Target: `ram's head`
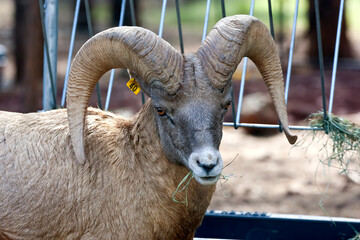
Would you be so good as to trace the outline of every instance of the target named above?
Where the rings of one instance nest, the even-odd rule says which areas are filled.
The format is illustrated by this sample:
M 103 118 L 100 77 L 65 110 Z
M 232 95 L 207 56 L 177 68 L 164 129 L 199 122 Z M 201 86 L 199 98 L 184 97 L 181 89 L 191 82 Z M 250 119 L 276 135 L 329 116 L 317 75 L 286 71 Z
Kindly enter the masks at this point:
M 264 79 L 289 142 L 294 143 L 297 139 L 289 131 L 284 95 L 283 78 L 280 63 L 275 44 L 266 27 L 257 18 L 246 16 L 239 15 L 225 18 L 218 22 L 196 53 L 182 55 L 165 41 L 150 31 L 137 27 L 125 27 L 113 28 L 98 34 L 88 41 L 78 53 L 72 66 L 67 95 L 67 104 L 71 139 L 76 157 L 80 163 L 85 163 L 84 143 L 83 139 L 85 125 L 84 121 L 89 98 L 98 79 L 108 70 L 114 68 L 128 68 L 130 73 L 139 83 L 143 91 L 150 97 L 154 112 L 160 140 L 165 154 L 169 161 L 184 165 L 192 171 L 197 181 L 203 184 L 211 184 L 217 182 L 223 167 L 223 162 L 219 152 L 219 146 L 222 136 L 222 125 L 224 116 L 231 102 L 231 77 L 242 58 L 246 55 L 255 63 Z

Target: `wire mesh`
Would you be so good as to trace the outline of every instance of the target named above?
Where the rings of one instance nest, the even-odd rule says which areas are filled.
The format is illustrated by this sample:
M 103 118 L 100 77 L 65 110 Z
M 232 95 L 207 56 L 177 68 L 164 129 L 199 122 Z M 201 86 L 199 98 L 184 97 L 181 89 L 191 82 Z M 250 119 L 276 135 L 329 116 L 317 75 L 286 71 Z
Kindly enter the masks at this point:
M 73 25 L 72 27 L 71 38 L 70 43 L 68 56 L 67 65 L 64 83 L 61 101 L 61 107 L 65 107 L 66 91 L 67 85 L 69 76 L 71 63 L 74 45 L 75 43 L 75 38 L 77 25 L 80 7 L 80 1 L 82 0 L 77 0 L 76 3 L 74 15 Z
M 238 101 L 236 109 L 234 103 L 232 108 L 233 112 L 233 122 L 225 122 L 224 126 L 244 127 L 265 128 L 282 128 L 277 124 L 262 124 L 244 123 L 240 121 L 244 94 L 248 58 L 244 58 L 243 63 L 243 69 L 241 78 L 240 89 L 238 93 Z M 285 81 L 285 100 L 287 104 L 290 85 L 291 73 L 291 65 L 292 67 L 296 35 L 296 27 L 299 10 L 299 0 L 296 0 L 293 16 L 293 24 L 289 49 L 289 55 L 287 69 L 287 73 Z M 345 1 L 341 0 L 338 21 L 337 33 L 332 76 L 328 111 L 331 113 L 334 99 L 334 95 L 337 65 L 338 59 L 341 28 Z M 70 42 L 68 55 L 68 59 L 61 102 L 61 107 L 65 106 L 66 89 L 74 47 L 80 4 L 81 0 L 77 0 L 76 2 Z M 202 36 L 202 42 L 205 39 L 208 31 L 209 18 L 210 14 L 211 0 L 204 0 L 205 15 Z M 181 24 L 180 5 L 178 0 L 174 0 L 175 2 L 177 18 L 179 39 L 181 52 L 184 53 L 184 47 L 182 29 Z M 162 0 L 161 13 L 158 35 L 163 37 L 166 10 L 167 4 L 167 0 Z M 108 111 L 110 101 L 112 88 L 114 81 L 115 70 L 111 70 L 108 90 L 104 109 Z M 271 4 L 271 0 L 268 0 L 268 9 L 271 35 L 275 38 L 273 22 L 273 14 Z M 119 26 L 123 26 L 126 0 L 123 0 L 121 7 Z M 302 126 L 296 126 L 290 125 L 290 129 L 303 130 L 320 130 L 317 128 Z M 130 15 L 132 19 L 133 25 L 136 25 L 134 8 L 133 4 L 133 0 L 130 0 Z M 250 0 L 250 6 L 249 15 L 254 15 L 255 0 Z M 89 36 L 93 35 L 92 23 L 88 14 L 87 18 L 88 20 Z M 226 17 L 225 4 L 224 0 L 221 0 L 221 9 L 222 17 Z M 320 25 L 317 28 L 319 49 L 321 49 L 321 30 Z M 99 106 L 102 107 L 100 95 L 99 85 L 97 85 Z M 83 0 L 87 9 L 87 14 L 90 12 L 88 0 Z M 322 68 L 322 52 L 319 53 L 320 68 Z M 48 41 L 45 29 L 44 31 L 45 45 Z M 323 79 L 323 69 L 320 69 L 321 74 L 321 82 Z M 326 107 L 326 100 L 324 100 L 323 106 Z M 322 89 L 324 92 L 324 88 L 322 81 Z M 325 91 L 322 95 L 325 99 Z M 41 6 L 43 1 L 39 0 Z M 144 102 L 144 95 L 141 100 Z M 46 21 L 42 18 L 43 23 Z M 316 11 L 317 17 L 319 13 Z M 50 71 L 50 66 L 48 66 Z
M 50 110 L 56 107 L 56 73 L 57 45 L 57 1 L 48 1 L 45 5 L 43 0 L 39 0 L 40 14 L 42 24 L 42 28 L 44 41 L 44 65 L 43 92 L 43 110 Z M 48 37 L 48 31 L 50 31 L 50 37 Z
M 337 32 L 336 39 L 335 52 L 334 54 L 333 69 L 331 81 L 331 86 L 329 102 L 329 107 L 328 111 L 330 115 L 331 114 L 333 105 L 334 97 L 335 85 L 337 68 L 339 51 L 340 40 L 342 21 L 343 17 L 344 5 L 344 0 L 341 0 L 340 5 L 338 20 Z
M 242 72 L 240 89 L 239 94 L 237 110 L 236 121 L 234 124 L 237 128 L 238 127 L 240 126 L 240 122 L 241 108 L 243 104 L 243 100 L 245 83 L 245 79 L 246 75 L 248 58 L 244 56 L 243 61 L 243 68 Z M 255 0 L 251 0 L 250 11 L 249 15 L 252 16 L 253 16 L 254 10 Z

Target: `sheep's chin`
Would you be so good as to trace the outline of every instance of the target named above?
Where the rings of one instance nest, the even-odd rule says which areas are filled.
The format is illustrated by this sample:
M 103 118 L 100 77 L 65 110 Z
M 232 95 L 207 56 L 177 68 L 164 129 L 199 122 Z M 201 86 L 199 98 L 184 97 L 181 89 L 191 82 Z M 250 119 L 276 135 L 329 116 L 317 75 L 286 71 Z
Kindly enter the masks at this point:
M 194 174 L 194 176 L 197 182 L 203 185 L 209 185 L 216 184 L 216 183 L 219 179 L 220 175 L 212 176 L 200 177 Z

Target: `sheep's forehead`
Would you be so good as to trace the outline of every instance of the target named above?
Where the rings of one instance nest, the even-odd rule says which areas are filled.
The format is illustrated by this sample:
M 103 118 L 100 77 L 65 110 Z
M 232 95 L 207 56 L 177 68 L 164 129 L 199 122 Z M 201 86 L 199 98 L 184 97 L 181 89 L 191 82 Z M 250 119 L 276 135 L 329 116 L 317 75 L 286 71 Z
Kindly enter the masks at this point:
M 163 106 L 167 108 L 171 113 L 177 113 L 181 115 L 183 114 L 187 115 L 192 112 L 192 113 L 206 111 L 210 114 L 219 112 L 227 101 L 231 100 L 231 95 L 229 90 L 228 93 L 213 89 L 211 86 L 200 88 L 197 86 L 192 86 L 184 90 L 172 99 L 161 101 Z
M 230 91 L 231 83 L 227 84 L 223 91 L 215 88 L 210 84 L 210 78 L 206 75 L 201 63 L 196 54 L 188 54 L 184 55 L 183 70 L 181 78 L 180 88 L 176 94 L 172 96 L 167 95 L 164 91 L 159 92 L 153 96 L 153 101 L 165 107 L 172 109 L 177 109 L 197 106 L 201 106 L 204 108 L 213 108 L 221 105 L 225 102 L 231 99 L 231 95 Z
M 206 75 L 203 68 L 201 63 L 196 54 L 186 54 L 188 55 L 184 55 L 183 74 L 181 84 L 183 91 L 189 94 L 193 93 L 197 93 L 203 91 L 205 91 L 205 92 L 200 94 L 206 94 L 207 90 L 211 92 L 215 90 L 211 88 L 210 81 L 210 80 Z
M 211 76 L 207 76 L 201 62 L 196 54 L 192 53 L 193 54 L 188 54 L 184 55 L 183 71 L 180 90 L 179 93 L 179 97 L 187 98 L 191 99 L 196 98 L 214 99 L 213 100 L 219 99 L 223 96 L 227 97 L 226 96 L 226 92 L 221 91 L 213 87 L 210 80 Z

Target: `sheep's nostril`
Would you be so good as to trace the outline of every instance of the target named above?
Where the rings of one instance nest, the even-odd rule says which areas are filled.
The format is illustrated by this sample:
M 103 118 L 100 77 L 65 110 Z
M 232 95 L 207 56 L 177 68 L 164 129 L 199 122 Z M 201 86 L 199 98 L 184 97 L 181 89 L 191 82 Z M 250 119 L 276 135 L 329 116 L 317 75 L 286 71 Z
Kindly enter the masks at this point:
M 203 168 L 207 170 L 210 170 L 215 167 L 215 164 L 213 164 L 205 165 L 207 164 L 203 165 Z
M 206 164 L 200 163 L 198 160 L 197 162 L 198 166 L 202 168 L 208 172 L 209 171 L 213 169 L 216 165 L 216 164 L 211 163 L 213 164 Z
M 195 174 L 203 177 L 207 176 L 211 176 L 220 174 L 222 167 L 222 160 L 220 155 L 218 151 L 217 150 L 205 148 L 194 152 L 190 155 L 189 160 L 189 167 L 194 173 Z

